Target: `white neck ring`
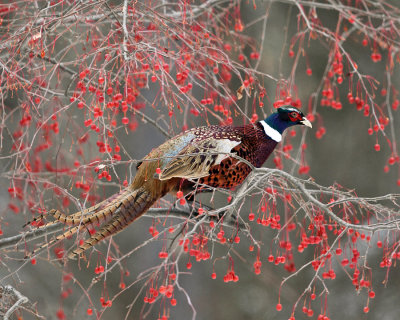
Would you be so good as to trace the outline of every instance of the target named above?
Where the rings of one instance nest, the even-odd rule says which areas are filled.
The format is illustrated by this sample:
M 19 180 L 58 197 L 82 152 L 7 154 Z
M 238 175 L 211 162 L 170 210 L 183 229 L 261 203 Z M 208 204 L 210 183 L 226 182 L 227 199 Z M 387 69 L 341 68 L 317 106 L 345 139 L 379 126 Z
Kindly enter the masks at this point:
M 265 134 L 271 138 L 273 140 L 277 142 L 279 142 L 282 140 L 282 136 L 277 130 L 273 128 L 269 125 L 264 121 L 264 120 L 260 121 L 260 122 L 264 129 Z

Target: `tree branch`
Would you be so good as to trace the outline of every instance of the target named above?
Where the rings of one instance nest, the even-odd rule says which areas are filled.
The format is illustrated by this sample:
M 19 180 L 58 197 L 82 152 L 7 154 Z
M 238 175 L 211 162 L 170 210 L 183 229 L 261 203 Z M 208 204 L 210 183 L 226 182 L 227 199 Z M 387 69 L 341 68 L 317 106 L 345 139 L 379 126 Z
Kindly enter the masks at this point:
M 48 226 L 35 229 L 13 236 L 8 237 L 0 240 L 0 250 L 8 248 L 14 245 L 18 245 L 22 241 L 28 241 L 37 239 L 42 237 L 62 230 L 68 226 L 57 222 Z M 194 222 L 197 220 L 197 217 L 191 217 L 191 211 L 174 208 L 171 209 L 167 208 L 150 208 L 144 216 L 154 218 L 165 218 L 167 217 L 172 218 L 183 219 L 187 219 Z M 237 228 L 238 226 L 237 222 L 229 219 L 221 223 L 224 225 L 230 227 Z M 210 215 L 210 219 L 214 217 L 214 215 Z M 244 227 L 243 225 L 239 225 L 239 227 Z
M 2 296 L 4 295 L 11 296 L 13 300 L 16 300 L 14 304 L 10 307 L 4 315 L 4 320 L 9 320 L 11 315 L 17 310 L 19 306 L 28 302 L 28 298 L 24 296 L 18 291 L 8 284 L 7 286 L 1 287 L 1 292 Z

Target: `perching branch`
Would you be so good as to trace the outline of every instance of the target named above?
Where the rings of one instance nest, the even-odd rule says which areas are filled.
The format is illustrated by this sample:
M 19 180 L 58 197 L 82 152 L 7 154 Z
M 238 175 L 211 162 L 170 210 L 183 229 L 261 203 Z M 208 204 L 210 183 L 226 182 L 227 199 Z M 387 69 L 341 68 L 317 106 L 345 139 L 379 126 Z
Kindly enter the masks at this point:
M 324 213 L 335 221 L 341 226 L 347 229 L 359 230 L 373 232 L 388 230 L 398 230 L 400 226 L 399 210 L 394 208 L 399 208 L 399 206 L 395 201 L 400 199 L 400 194 L 392 194 L 384 196 L 371 198 L 355 197 L 348 194 L 337 192 L 341 195 L 338 200 L 326 204 L 317 199 L 313 194 L 320 193 L 323 188 L 314 182 L 303 180 L 289 174 L 282 170 L 265 168 L 253 168 L 252 172 L 249 176 L 233 195 L 233 200 L 226 206 L 212 210 L 208 213 L 215 217 L 224 212 L 226 218 L 223 222 L 224 226 L 237 227 L 237 223 L 230 219 L 233 211 L 239 207 L 239 203 L 247 197 L 251 196 L 260 188 L 271 183 L 275 178 L 284 178 L 285 181 L 293 185 L 296 188 L 286 190 L 294 194 L 299 194 L 310 203 L 321 209 Z M 341 218 L 332 211 L 332 207 L 349 203 L 359 204 L 362 207 L 367 208 L 377 206 L 373 203 L 389 200 L 396 206 L 393 208 L 381 206 L 380 211 L 387 211 L 386 217 L 388 221 L 372 223 L 373 224 L 355 224 L 347 222 Z M 0 249 L 7 248 L 16 245 L 22 241 L 28 241 L 37 239 L 47 234 L 51 234 L 64 229 L 65 225 L 57 223 L 44 228 L 39 228 L 0 240 Z M 167 215 L 171 218 L 188 219 L 191 214 L 191 210 L 160 208 L 152 208 L 145 215 L 154 218 L 163 218 Z M 307 185 L 313 185 L 314 188 L 308 190 Z M 303 210 L 306 210 L 307 205 L 303 205 Z
M 0 250 L 8 248 L 20 244 L 23 240 L 24 242 L 38 239 L 43 237 L 43 236 L 55 233 L 61 231 L 67 227 L 61 223 L 56 223 L 47 226 L 34 229 L 25 232 L 17 235 L 8 237 L 6 238 L 0 239 Z M 193 222 L 197 219 L 196 215 L 191 217 L 191 210 L 187 210 L 176 208 L 168 209 L 170 208 L 150 208 L 144 216 L 154 218 L 163 218 L 167 217 L 188 220 L 188 222 Z M 238 226 L 237 222 L 229 219 L 227 219 L 222 222 L 223 225 L 228 227 L 235 228 Z M 214 211 L 212 211 L 210 217 L 211 218 L 215 218 Z

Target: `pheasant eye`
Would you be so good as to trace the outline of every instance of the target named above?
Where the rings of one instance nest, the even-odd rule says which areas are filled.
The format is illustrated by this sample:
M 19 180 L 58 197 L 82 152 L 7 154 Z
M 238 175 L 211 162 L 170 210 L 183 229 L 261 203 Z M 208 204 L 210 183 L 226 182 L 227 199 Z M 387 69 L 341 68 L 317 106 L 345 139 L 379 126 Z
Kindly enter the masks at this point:
M 289 112 L 289 117 L 291 121 L 295 121 L 299 120 L 300 116 L 299 113 L 295 112 L 291 112 L 290 114 Z

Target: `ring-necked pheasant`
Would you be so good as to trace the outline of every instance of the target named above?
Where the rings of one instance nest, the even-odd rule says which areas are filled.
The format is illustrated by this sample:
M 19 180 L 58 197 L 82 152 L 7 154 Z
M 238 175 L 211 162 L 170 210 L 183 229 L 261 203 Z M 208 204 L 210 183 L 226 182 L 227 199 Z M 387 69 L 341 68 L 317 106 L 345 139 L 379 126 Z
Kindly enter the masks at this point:
M 32 254 L 51 244 L 90 227 L 103 224 L 99 229 L 68 255 L 69 259 L 77 256 L 103 239 L 119 232 L 142 215 L 159 199 L 170 192 L 175 193 L 180 190 L 184 192 L 193 191 L 194 179 L 202 185 L 230 189 L 240 185 L 252 170 L 245 162 L 241 162 L 240 158 L 245 159 L 255 167 L 261 167 L 281 139 L 283 131 L 287 128 L 294 125 L 303 125 L 312 127 L 301 111 L 293 107 L 286 106 L 279 109 L 263 121 L 238 127 L 217 125 L 194 128 L 184 132 L 170 139 L 149 153 L 140 163 L 135 177 L 131 185 L 119 193 L 90 208 L 68 216 L 61 213 L 56 209 L 49 212 L 57 220 L 43 226 L 44 227 L 59 221 L 72 228 L 37 249 Z M 235 158 L 229 154 L 236 154 Z

